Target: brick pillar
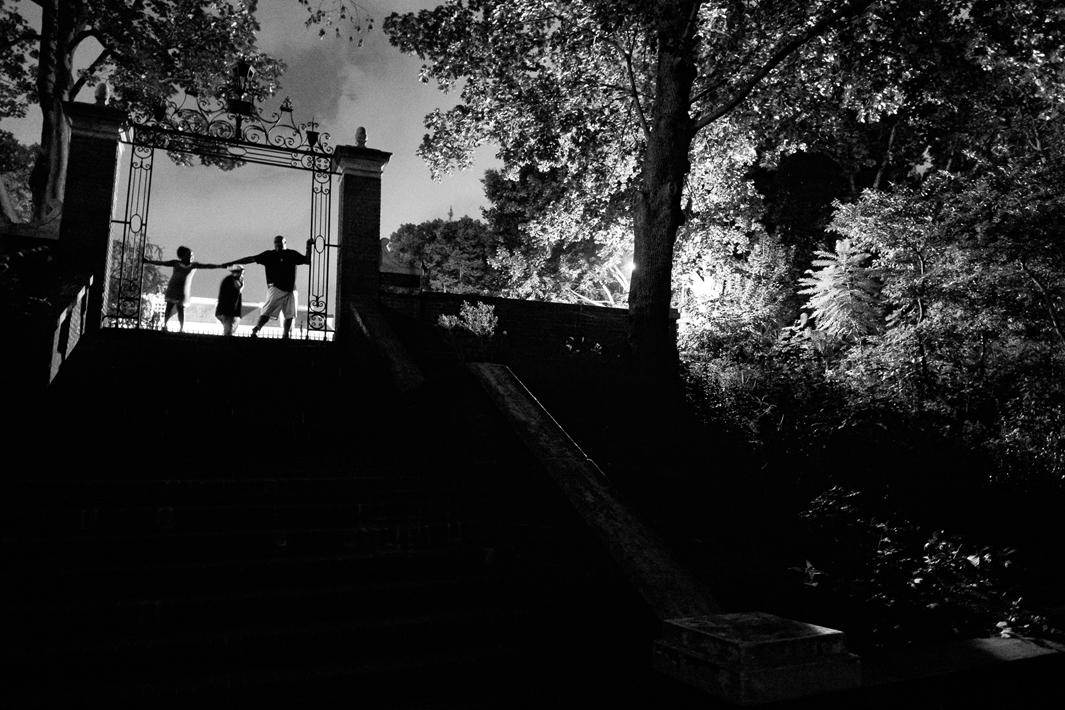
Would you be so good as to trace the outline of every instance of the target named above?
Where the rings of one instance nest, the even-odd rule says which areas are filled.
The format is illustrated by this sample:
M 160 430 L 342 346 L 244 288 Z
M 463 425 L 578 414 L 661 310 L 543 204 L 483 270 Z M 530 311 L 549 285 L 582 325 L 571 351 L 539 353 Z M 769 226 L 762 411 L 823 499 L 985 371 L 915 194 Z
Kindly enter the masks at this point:
M 359 146 L 338 146 L 333 153 L 334 168 L 341 171 L 339 211 L 339 238 L 337 304 L 337 339 L 348 340 L 357 329 L 351 305 L 355 302 L 377 301 L 380 285 L 380 225 L 382 168 L 389 160 L 391 153 Z
M 102 314 L 111 225 L 118 167 L 120 130 L 127 119 L 126 113 L 103 105 L 71 102 L 65 108 L 72 127 L 59 245 L 60 259 L 64 269 L 69 273 L 90 274 L 94 277 L 88 300 L 86 331 L 99 329 Z

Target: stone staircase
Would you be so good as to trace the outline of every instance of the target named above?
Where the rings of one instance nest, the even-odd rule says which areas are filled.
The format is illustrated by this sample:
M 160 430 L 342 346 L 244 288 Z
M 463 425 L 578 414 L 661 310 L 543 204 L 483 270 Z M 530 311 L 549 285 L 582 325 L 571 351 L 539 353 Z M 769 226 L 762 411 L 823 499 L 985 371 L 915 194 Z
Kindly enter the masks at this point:
M 47 394 L 16 421 L 18 448 L 32 453 L 4 473 L 2 514 L 4 650 L 1 707 L 176 707 L 356 703 L 364 707 L 553 707 L 663 696 L 682 708 L 686 692 L 647 670 L 653 623 L 589 544 L 575 519 L 537 478 L 533 464 L 466 382 L 441 380 L 414 398 L 396 395 L 371 357 L 330 344 L 230 339 L 151 332 L 106 331 L 80 347 Z

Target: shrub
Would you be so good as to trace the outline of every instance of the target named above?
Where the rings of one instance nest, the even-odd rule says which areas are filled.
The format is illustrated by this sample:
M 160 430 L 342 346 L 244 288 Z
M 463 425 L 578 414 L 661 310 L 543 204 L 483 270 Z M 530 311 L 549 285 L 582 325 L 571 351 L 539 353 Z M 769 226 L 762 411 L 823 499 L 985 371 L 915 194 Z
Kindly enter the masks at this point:
M 498 318 L 495 314 L 493 306 L 482 302 L 472 303 L 464 301 L 460 308 L 459 316 L 441 315 L 437 324 L 446 331 L 450 340 L 461 356 L 468 360 L 482 360 L 490 357 L 498 323 Z
M 1061 638 L 1062 631 L 1052 628 L 1045 618 L 1025 604 L 1016 550 L 978 544 L 942 530 L 930 531 L 896 515 L 877 511 L 859 492 L 835 486 L 812 500 L 801 516 L 807 525 L 806 554 L 802 563 L 793 568 L 804 584 L 844 603 L 831 606 L 850 609 L 849 618 L 835 620 L 865 644 L 877 647 L 912 644 L 916 642 L 992 635 Z

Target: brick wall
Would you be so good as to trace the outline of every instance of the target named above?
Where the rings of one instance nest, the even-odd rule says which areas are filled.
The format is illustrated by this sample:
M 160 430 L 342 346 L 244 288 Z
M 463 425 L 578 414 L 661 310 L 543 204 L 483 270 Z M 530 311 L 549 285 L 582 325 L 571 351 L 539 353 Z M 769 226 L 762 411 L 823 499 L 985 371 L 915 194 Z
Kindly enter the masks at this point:
M 412 295 L 383 292 L 381 296 L 381 304 L 438 331 L 442 337 L 446 335 L 437 325 L 442 315 L 458 315 L 464 302 L 488 304 L 492 306 L 499 321 L 495 337 L 492 342 L 491 359 L 526 369 L 544 369 L 585 356 L 594 357 L 602 361 L 625 363 L 628 355 L 628 309 L 564 303 L 542 302 L 463 294 L 448 294 L 428 292 Z
M 341 250 L 339 282 L 343 287 L 363 293 L 372 293 L 377 290 L 379 282 L 380 243 L 379 239 L 380 223 L 381 179 L 345 174 L 341 185 L 340 224 L 343 246 Z
M 365 299 L 375 299 L 380 289 L 381 244 L 380 239 L 381 173 L 391 154 L 361 146 L 338 146 L 333 153 L 333 167 L 341 172 L 339 210 L 339 238 L 337 292 L 338 315 L 337 334 L 341 340 L 358 332 L 358 326 L 351 317 L 351 310 L 347 305 Z
M 72 125 L 70 150 L 60 238 L 60 255 L 63 270 L 78 280 L 92 276 L 94 286 L 90 292 L 87 313 L 93 314 L 86 324 L 90 331 L 99 326 L 107 283 L 111 225 L 119 152 L 119 129 L 126 116 L 123 112 L 104 106 L 71 102 L 65 106 Z

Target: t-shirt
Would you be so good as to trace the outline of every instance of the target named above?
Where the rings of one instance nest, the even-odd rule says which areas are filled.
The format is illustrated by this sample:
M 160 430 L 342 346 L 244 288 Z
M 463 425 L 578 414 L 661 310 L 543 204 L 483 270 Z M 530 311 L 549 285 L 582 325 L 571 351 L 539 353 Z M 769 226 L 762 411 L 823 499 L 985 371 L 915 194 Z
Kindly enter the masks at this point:
M 235 317 L 239 318 L 242 314 L 242 292 L 243 285 L 240 279 L 230 274 L 222 280 L 219 289 L 215 316 Z
M 255 263 L 265 266 L 267 283 L 283 291 L 295 291 L 296 266 L 309 263 L 305 255 L 290 249 L 278 250 L 274 249 L 262 252 L 255 257 Z

